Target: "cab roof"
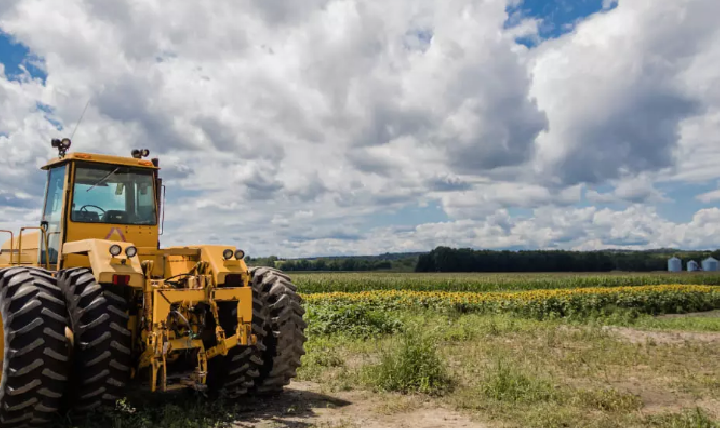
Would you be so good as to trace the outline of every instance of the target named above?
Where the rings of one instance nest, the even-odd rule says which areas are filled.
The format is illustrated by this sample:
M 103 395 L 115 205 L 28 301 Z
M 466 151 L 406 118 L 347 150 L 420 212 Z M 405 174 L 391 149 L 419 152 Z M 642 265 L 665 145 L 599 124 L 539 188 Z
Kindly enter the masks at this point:
M 159 167 L 156 167 L 151 160 L 138 158 L 99 154 L 77 153 L 70 153 L 61 158 L 57 157 L 52 159 L 44 166 L 41 168 L 44 170 L 74 161 L 79 161 L 103 164 L 118 165 L 151 169 L 159 170 Z

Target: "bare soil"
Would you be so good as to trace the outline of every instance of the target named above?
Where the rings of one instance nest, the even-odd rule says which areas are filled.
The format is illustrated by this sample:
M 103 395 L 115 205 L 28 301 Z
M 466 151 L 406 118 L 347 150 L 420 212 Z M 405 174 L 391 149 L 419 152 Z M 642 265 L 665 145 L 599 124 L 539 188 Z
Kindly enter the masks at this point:
M 606 330 L 616 334 L 628 341 L 634 343 L 641 343 L 654 342 L 658 344 L 683 344 L 689 341 L 694 342 L 720 342 L 720 332 L 693 332 L 676 330 L 670 331 L 664 331 L 642 330 L 630 328 L 618 327 L 602 327 Z
M 440 427 L 463 428 L 484 427 L 484 425 L 473 421 L 468 417 L 459 413 L 442 407 L 420 397 L 396 395 L 382 395 L 361 391 L 354 391 L 328 394 L 324 394 L 320 384 L 308 382 L 292 382 L 283 394 L 270 398 L 264 399 L 262 406 L 263 413 L 259 415 L 254 411 L 241 416 L 234 424 L 235 427 L 332 427 L 401 428 L 405 427 L 436 428 Z

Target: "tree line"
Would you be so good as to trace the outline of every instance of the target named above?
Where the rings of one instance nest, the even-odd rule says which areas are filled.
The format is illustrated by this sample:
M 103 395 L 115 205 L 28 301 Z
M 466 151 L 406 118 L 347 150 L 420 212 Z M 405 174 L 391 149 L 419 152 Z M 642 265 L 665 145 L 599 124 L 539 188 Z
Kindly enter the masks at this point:
M 417 261 L 417 256 L 399 255 L 392 255 L 388 254 L 377 257 L 336 257 L 305 259 L 299 259 L 281 260 L 274 256 L 263 258 L 254 258 L 246 257 L 245 261 L 248 265 L 257 266 L 271 266 L 289 272 L 307 271 L 308 272 L 355 272 L 378 271 L 394 271 L 411 272 L 415 269 Z
M 585 251 L 547 250 L 519 251 L 498 250 L 475 250 L 467 248 L 438 247 L 429 252 L 421 253 L 387 253 L 376 256 L 346 257 L 332 257 L 282 260 L 275 256 L 260 258 L 245 257 L 247 265 L 257 265 L 276 267 L 287 272 L 361 272 L 376 271 L 413 272 L 598 272 L 621 271 L 646 272 L 668 270 L 667 259 L 674 255 L 681 259 L 683 270 L 687 270 L 687 262 L 693 260 L 700 264 L 709 254 L 720 261 L 720 250 L 710 251 L 686 251 L 671 249 L 665 249 L 638 251 L 614 250 Z
M 446 247 L 437 247 L 428 253 L 418 256 L 415 272 L 591 272 L 628 271 L 643 272 L 668 270 L 668 259 L 675 253 L 666 251 L 576 251 L 554 250 L 514 251 L 475 250 L 468 248 L 457 249 Z M 695 252 L 682 250 L 677 257 L 683 259 L 683 270 L 686 270 L 687 261 L 694 260 L 699 264 L 710 255 L 720 260 L 720 250 Z

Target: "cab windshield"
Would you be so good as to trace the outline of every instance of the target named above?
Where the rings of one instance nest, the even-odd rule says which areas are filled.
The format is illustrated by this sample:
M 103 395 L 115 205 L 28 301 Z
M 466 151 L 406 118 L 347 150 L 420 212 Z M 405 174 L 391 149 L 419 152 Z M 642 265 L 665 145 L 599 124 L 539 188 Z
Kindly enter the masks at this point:
M 156 218 L 153 179 L 153 174 L 152 170 L 120 166 L 84 164 L 80 164 L 76 167 L 75 172 L 71 218 L 72 222 L 142 225 L 151 225 L 156 224 Z

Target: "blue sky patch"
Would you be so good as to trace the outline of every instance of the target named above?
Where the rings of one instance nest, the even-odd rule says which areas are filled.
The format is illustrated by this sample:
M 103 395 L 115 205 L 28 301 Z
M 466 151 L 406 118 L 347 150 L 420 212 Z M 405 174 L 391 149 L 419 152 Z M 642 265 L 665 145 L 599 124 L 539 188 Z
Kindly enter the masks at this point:
M 704 208 L 712 208 L 718 206 L 718 201 L 712 201 L 705 204 L 696 197 L 700 195 L 714 191 L 718 189 L 718 184 L 714 181 L 708 181 L 707 183 L 695 184 L 677 183 L 657 185 L 656 187 L 674 202 L 660 204 L 656 205 L 657 211 L 659 216 L 670 221 L 678 223 L 685 223 L 691 221 L 697 211 Z
M 405 49 L 412 50 L 426 51 L 428 48 L 432 40 L 434 34 L 432 30 L 426 29 L 420 30 L 408 31 L 405 35 L 404 45 Z
M 45 113 L 44 118 L 51 124 L 59 131 L 63 130 L 63 126 L 54 116 L 54 112 L 52 107 L 48 105 L 38 102 L 36 102 L 36 108 L 41 111 Z
M 523 0 L 520 4 L 506 8 L 510 18 L 505 23 L 506 28 L 512 27 L 522 19 L 533 18 L 541 20 L 539 27 L 539 35 L 542 40 L 558 37 L 572 31 L 576 23 L 599 11 L 612 9 L 616 7 L 616 2 L 607 0 Z M 517 43 L 530 47 L 537 46 L 537 41 L 527 37 L 516 38 Z
M 427 207 L 407 207 L 394 211 L 384 211 L 373 215 L 362 227 L 366 229 L 391 225 L 413 225 L 427 223 L 447 222 L 449 219 L 440 205 L 440 202 L 431 202 Z
M 44 71 L 33 64 L 34 60 L 37 60 L 30 50 L 25 46 L 16 42 L 12 36 L 0 30 L 0 61 L 4 66 L 5 70 L 5 74 L 10 81 L 20 81 L 23 73 L 21 65 L 28 71 L 33 78 L 40 78 L 44 84 L 48 75 Z

